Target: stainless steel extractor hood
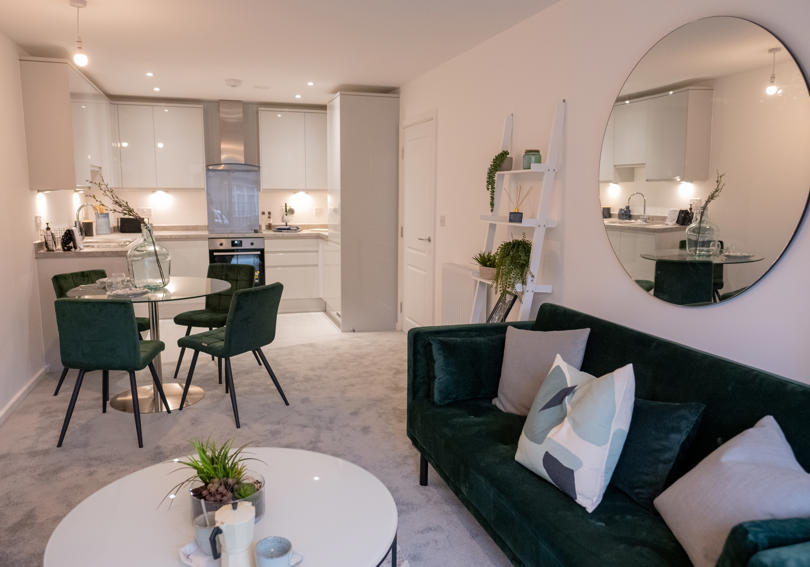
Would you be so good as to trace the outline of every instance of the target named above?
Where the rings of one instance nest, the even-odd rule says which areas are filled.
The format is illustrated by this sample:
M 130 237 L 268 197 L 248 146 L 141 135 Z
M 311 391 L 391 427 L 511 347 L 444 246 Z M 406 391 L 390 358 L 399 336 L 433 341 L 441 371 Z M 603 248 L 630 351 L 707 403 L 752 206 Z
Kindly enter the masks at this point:
M 254 103 L 244 103 L 240 101 L 224 101 L 204 103 L 205 125 L 205 155 L 207 164 L 239 163 L 244 164 L 257 164 L 259 159 L 258 152 L 258 105 Z

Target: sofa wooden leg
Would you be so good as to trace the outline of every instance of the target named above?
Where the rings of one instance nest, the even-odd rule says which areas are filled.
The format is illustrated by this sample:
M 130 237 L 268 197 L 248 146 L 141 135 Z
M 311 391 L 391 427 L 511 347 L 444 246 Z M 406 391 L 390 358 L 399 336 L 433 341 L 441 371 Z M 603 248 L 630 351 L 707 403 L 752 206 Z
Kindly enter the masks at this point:
M 421 486 L 428 486 L 428 462 L 424 455 L 420 455 L 420 478 L 419 482 Z

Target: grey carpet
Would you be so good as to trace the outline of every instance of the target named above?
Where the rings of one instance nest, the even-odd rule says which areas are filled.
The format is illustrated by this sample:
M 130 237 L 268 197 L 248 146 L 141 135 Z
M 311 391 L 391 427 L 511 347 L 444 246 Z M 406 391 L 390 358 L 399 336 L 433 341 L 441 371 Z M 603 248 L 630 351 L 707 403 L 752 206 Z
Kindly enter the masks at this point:
M 49 536 L 64 515 L 92 492 L 123 475 L 172 457 L 187 454 L 191 438 L 236 439 L 236 443 L 301 448 L 327 453 L 352 461 L 374 473 L 391 491 L 399 509 L 399 566 L 509 566 L 502 553 L 434 472 L 429 487 L 418 486 L 418 457 L 405 434 L 406 377 L 404 333 L 361 333 L 343 335 L 332 341 L 264 349 L 292 405 L 286 408 L 268 378 L 249 353 L 233 361 L 242 428 L 235 430 L 230 404 L 217 380 L 215 363 L 201 356 L 194 382 L 207 390 L 203 401 L 178 413 L 143 416 L 144 449 L 138 449 L 132 416 L 113 410 L 101 414 L 100 372 L 87 375 L 62 449 L 55 446 L 76 375 L 72 371 L 58 397 L 51 396 L 57 376 L 45 376 L 0 428 L 0 492 L 7 494 L 0 518 L 0 565 L 20 567 L 40 565 Z M 125 374 L 112 374 L 111 394 L 129 388 Z M 146 384 L 149 377 L 140 374 L 139 383 Z

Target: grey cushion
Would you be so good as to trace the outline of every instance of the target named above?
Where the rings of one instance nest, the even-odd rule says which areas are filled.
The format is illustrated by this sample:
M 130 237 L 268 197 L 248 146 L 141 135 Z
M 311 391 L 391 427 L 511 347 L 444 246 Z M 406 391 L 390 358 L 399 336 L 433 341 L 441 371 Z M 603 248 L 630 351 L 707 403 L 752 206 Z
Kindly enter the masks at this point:
M 570 365 L 577 369 L 581 368 L 590 328 L 560 331 L 537 331 L 525 330 L 509 327 L 507 330 L 500 378 L 497 395 L 492 401 L 495 406 L 505 412 L 521 415 L 527 415 L 541 385 L 551 368 L 557 353 Z
M 733 526 L 746 521 L 810 516 L 810 476 L 797 461 L 790 446 L 776 420 L 771 416 L 765 416 L 753 427 L 744 431 L 717 449 L 655 499 L 655 506 L 696 567 L 711 567 L 716 564 L 726 539 Z

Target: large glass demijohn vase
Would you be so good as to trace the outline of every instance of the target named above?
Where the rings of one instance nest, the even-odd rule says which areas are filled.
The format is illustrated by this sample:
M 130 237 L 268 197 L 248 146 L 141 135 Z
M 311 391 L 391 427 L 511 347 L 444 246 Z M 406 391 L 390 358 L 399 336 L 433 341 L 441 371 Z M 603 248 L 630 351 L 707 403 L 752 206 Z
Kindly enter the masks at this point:
M 157 243 L 154 237 L 153 227 L 145 222 L 141 227 L 142 238 L 128 250 L 127 255 L 128 269 L 135 286 L 152 290 L 158 290 L 166 286 L 170 280 L 170 268 L 171 260 L 169 252 L 166 248 Z
M 696 214 L 694 222 L 687 227 L 686 232 L 686 249 L 688 254 L 696 256 L 711 256 L 720 253 L 717 226 L 709 220 L 708 207 L 703 205 Z

